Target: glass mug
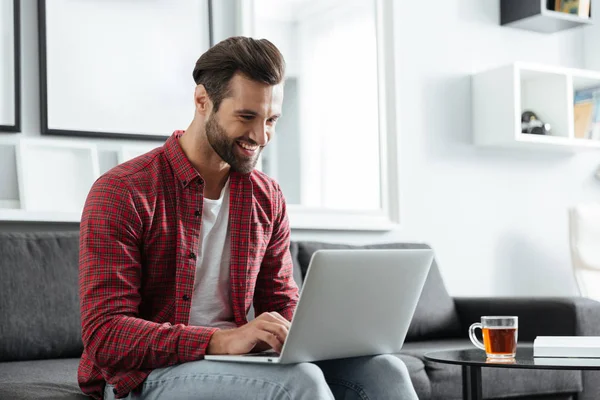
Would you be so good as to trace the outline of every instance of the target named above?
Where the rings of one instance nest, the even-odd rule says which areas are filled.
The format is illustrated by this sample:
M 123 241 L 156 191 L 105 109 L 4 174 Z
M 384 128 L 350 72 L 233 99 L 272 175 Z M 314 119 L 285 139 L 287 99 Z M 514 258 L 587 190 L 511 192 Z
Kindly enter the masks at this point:
M 485 351 L 488 358 L 493 359 L 509 359 L 514 358 L 516 354 L 518 333 L 518 317 L 514 316 L 481 316 L 481 323 L 475 323 L 470 326 L 469 331 L 469 336 L 473 344 L 477 347 Z M 475 337 L 475 330 L 478 328 L 482 329 L 483 337 L 483 344 Z

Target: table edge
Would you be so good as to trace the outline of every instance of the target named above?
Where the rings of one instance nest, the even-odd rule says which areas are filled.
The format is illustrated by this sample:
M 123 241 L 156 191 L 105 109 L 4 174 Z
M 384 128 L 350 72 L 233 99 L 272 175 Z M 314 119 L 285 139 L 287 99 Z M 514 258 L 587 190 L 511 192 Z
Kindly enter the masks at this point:
M 563 366 L 541 365 L 526 365 L 502 363 L 488 363 L 452 360 L 447 360 L 435 359 L 429 355 L 440 351 L 433 351 L 424 354 L 424 359 L 431 362 L 464 366 L 486 368 L 502 368 L 525 369 L 537 369 L 560 370 L 600 370 L 600 365 L 596 366 L 568 366 L 570 365 Z M 448 351 L 455 351 L 461 349 L 455 349 L 453 350 L 445 350 Z

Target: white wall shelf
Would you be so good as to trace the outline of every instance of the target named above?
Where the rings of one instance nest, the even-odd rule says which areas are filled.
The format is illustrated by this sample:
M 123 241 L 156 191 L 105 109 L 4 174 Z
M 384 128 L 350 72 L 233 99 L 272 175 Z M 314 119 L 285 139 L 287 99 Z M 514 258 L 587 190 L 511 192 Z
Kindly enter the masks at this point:
M 22 139 L 17 146 L 17 163 L 21 208 L 28 211 L 37 212 L 55 212 L 68 213 L 75 212 L 80 213 L 83 208 L 87 194 L 93 183 L 99 176 L 99 166 L 96 145 L 91 143 L 78 142 L 56 141 L 41 139 Z
M 512 64 L 477 73 L 472 78 L 472 102 L 473 138 L 476 145 L 513 148 L 527 148 L 537 150 L 545 149 L 563 151 L 576 151 L 590 149 L 600 149 L 600 140 L 575 138 L 574 103 L 574 94 L 576 90 L 600 86 L 600 72 L 527 63 L 517 62 Z M 551 133 L 547 135 L 525 134 L 521 132 L 521 114 L 527 110 L 534 111 L 542 121 L 551 124 Z
M 0 184 L 0 222 L 79 223 L 83 206 L 93 182 L 100 174 L 98 152 L 110 153 L 108 169 L 163 144 L 159 142 L 151 143 L 126 141 L 124 140 L 112 143 L 103 143 L 100 147 L 92 140 L 53 137 L 31 138 L 15 136 L 1 136 L 0 141 Z
M 15 222 L 38 222 L 79 223 L 81 219 L 81 214 L 73 212 L 72 213 L 66 212 L 42 212 L 30 211 L 19 209 L 0 209 L 0 221 Z
M 543 33 L 552 33 L 595 23 L 590 15 L 581 16 L 555 11 L 549 8 L 548 0 L 501 0 L 500 4 L 501 24 L 507 26 Z

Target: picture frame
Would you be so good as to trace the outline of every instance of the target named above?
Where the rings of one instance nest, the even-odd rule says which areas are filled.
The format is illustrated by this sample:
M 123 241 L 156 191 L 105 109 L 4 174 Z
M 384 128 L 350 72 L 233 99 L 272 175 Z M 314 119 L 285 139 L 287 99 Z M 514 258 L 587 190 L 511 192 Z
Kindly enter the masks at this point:
M 18 135 L 5 135 L 0 138 L 0 171 L 2 171 L 2 185 L 0 185 L 0 210 L 5 209 L 19 209 L 20 205 L 19 184 L 18 186 L 17 172 L 16 151 L 18 139 Z
M 19 185 L 20 208 L 28 212 L 63 213 L 75 213 L 80 215 L 90 189 L 95 180 L 100 176 L 97 146 L 92 143 L 42 138 L 29 139 L 21 139 L 16 146 L 17 173 Z
M 16 133 L 21 131 L 21 50 L 20 19 L 20 0 L 13 0 L 0 2 L 0 26 L 6 26 L 6 30 L 0 29 L 0 33 L 5 34 L 12 35 L 12 40 L 8 40 L 0 42 L 0 57 L 3 61 L 0 65 L 0 93 L 7 98 L 0 98 L 0 132 L 4 133 L 11 132 Z M 7 76 L 9 81 L 3 81 Z
M 127 146 L 122 146 L 118 152 L 117 156 L 117 160 L 118 164 L 120 164 L 130 160 L 153 150 L 158 146 L 150 145 L 146 146 L 138 145 L 134 146 L 126 145 Z
M 41 135 L 51 135 L 140 140 L 166 140 L 174 130 L 186 128 L 193 115 L 193 92 L 196 85 L 191 75 L 197 58 L 212 45 L 212 34 L 210 0 L 185 0 L 181 1 L 159 0 L 148 3 L 131 0 L 112 2 L 97 0 L 74 2 L 66 0 L 38 0 Z

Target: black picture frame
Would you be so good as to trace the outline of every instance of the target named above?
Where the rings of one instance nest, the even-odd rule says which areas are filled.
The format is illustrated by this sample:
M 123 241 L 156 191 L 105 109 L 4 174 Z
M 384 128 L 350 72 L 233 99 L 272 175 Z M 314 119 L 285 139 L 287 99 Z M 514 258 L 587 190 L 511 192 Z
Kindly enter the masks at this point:
M 21 130 L 21 57 L 20 16 L 20 0 L 13 0 L 13 4 L 14 46 L 14 113 L 15 111 L 14 119 L 15 123 L 12 125 L 0 125 L 0 133 L 19 133 Z
M 47 48 L 46 43 L 47 39 L 46 8 L 46 0 L 38 0 L 38 32 L 39 54 L 39 73 L 40 95 L 40 109 L 41 135 L 52 135 L 59 136 L 116 139 L 141 140 L 158 140 L 162 141 L 166 140 L 168 136 L 148 134 L 135 134 L 120 132 L 108 132 L 58 129 L 50 128 L 48 122 L 48 86 L 47 63 Z M 211 0 L 203 0 L 207 2 L 208 16 L 208 21 L 209 45 L 213 46 L 213 32 L 212 7 Z

